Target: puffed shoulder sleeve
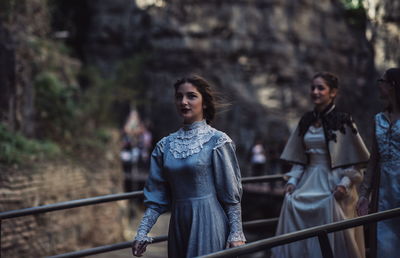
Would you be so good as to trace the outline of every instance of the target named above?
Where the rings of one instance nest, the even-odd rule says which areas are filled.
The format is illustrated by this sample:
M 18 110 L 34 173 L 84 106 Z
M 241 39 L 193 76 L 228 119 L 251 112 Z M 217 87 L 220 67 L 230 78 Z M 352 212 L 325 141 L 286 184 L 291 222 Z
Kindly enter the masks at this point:
M 144 203 L 146 207 L 154 210 L 161 214 L 165 212 L 169 209 L 170 199 L 170 194 L 169 185 L 165 177 L 163 166 L 163 161 L 165 145 L 167 140 L 165 136 L 163 139 L 158 142 L 151 155 L 149 176 L 146 182 L 144 189 Z
M 229 243 L 239 241 L 247 241 L 243 233 L 241 218 L 241 209 L 240 202 L 242 193 L 240 169 L 238 163 L 235 152 L 235 147 L 231 139 L 225 134 L 219 136 L 213 151 L 213 159 L 214 175 L 217 195 L 227 215 L 229 224 L 230 232 L 227 241 Z
M 213 159 L 214 177 L 218 199 L 225 204 L 235 204 L 240 203 L 242 193 L 241 178 L 240 170 L 236 156 L 234 143 L 232 141 L 226 134 L 222 134 L 218 139 L 215 146 L 213 150 Z

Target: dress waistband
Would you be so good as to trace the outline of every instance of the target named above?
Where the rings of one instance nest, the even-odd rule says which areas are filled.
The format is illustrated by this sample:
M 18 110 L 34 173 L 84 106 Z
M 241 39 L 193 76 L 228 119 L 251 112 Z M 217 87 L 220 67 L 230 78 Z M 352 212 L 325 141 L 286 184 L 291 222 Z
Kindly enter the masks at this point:
M 216 198 L 215 194 L 211 194 L 213 193 L 202 196 L 196 197 L 192 197 L 176 199 L 175 198 L 174 202 L 177 202 L 192 201 L 206 199 L 212 198 Z
M 329 163 L 329 158 L 327 154 L 311 154 L 309 158 L 310 160 L 309 166 L 322 165 L 328 165 Z

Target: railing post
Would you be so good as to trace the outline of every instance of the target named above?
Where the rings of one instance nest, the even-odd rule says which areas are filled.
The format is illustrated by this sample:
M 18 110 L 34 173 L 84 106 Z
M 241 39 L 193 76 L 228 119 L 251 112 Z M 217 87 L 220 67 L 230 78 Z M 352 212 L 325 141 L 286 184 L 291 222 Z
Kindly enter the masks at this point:
M 326 230 L 325 230 L 318 233 L 318 237 L 320 245 L 321 251 L 323 258 L 334 258 L 333 255 L 333 254 Z

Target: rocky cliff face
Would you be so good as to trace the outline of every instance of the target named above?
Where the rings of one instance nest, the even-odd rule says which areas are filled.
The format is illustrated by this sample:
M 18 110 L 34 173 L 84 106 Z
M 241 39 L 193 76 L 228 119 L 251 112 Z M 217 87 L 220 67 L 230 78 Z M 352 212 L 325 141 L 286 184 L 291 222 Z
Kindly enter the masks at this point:
M 357 120 L 362 124 L 366 114 L 372 114 L 375 110 L 370 106 L 373 94 L 371 82 L 374 75 L 373 50 L 364 35 L 346 23 L 343 7 L 336 1 L 289 0 L 277 1 L 270 0 L 212 1 L 187 0 L 183 1 L 137 1 L 138 6 L 128 0 L 87 2 L 92 12 L 86 44 L 86 60 L 102 68 L 105 72 L 113 70 L 113 66 L 118 58 L 144 52 L 150 55 L 150 61 L 146 64 L 145 78 L 148 89 L 146 96 L 152 107 L 143 114 L 156 124 L 158 137 L 175 129 L 179 123 L 172 104 L 173 93 L 172 86 L 176 79 L 187 73 L 194 72 L 208 78 L 232 105 L 228 111 L 222 113 L 216 123 L 217 127 L 228 132 L 238 144 L 240 150 L 247 150 L 257 134 L 272 143 L 276 140 L 283 143 L 288 133 L 288 122 L 291 128 L 303 112 L 311 108 L 308 98 L 308 89 L 311 77 L 316 71 L 327 70 L 336 73 L 341 79 L 341 95 L 346 97 L 338 99 L 342 109 L 353 112 Z M 360 107 L 356 111 L 352 108 L 355 103 Z
M 301 113 L 311 108 L 308 98 L 308 87 L 310 78 L 316 71 L 327 70 L 337 73 L 341 80 L 341 97 L 338 101 L 340 107 L 353 113 L 357 121 L 364 129 L 370 120 L 365 118 L 378 110 L 373 83 L 375 76 L 374 58 L 382 65 L 387 60 L 396 60 L 395 55 L 382 54 L 391 49 L 395 53 L 397 38 L 391 21 L 396 19 L 396 7 L 370 0 L 369 10 L 388 10 L 384 16 L 381 11 L 375 13 L 386 22 L 379 27 L 377 22 L 373 28 L 385 28 L 384 30 L 373 29 L 373 46 L 369 43 L 364 32 L 351 27 L 345 18 L 345 13 L 339 1 L 285 0 L 280 1 L 270 0 L 210 1 L 188 0 L 183 1 L 143 0 L 132 1 L 128 0 L 103 1 L 64 1 L 63 12 L 76 25 L 70 39 L 84 63 L 99 67 L 105 77 L 113 77 L 118 65 L 122 60 L 139 56 L 147 56 L 141 75 L 141 81 L 147 88 L 143 97 L 147 104 L 142 114 L 153 123 L 155 128 L 155 137 L 159 138 L 177 128 L 179 121 L 172 104 L 173 95 L 172 84 L 178 78 L 188 73 L 197 73 L 209 79 L 231 104 L 230 108 L 220 114 L 215 126 L 228 132 L 237 143 L 240 150 L 246 151 L 258 135 L 268 140 L 270 144 L 282 144 L 287 137 L 288 129 L 293 127 Z M 14 89 L 21 88 L 20 92 L 29 93 L 31 86 L 30 76 L 32 67 L 23 63 L 29 58 L 29 47 L 20 47 L 20 51 L 7 51 L 2 39 L 1 62 L 15 62 L 21 69 L 5 72 L 16 87 L 2 86 L 10 97 L 8 106 L 15 105 L 15 97 L 11 96 Z M 33 33 L 38 37 L 47 31 L 47 26 L 23 26 L 27 20 L 43 18 L 36 23 L 41 25 L 46 12 L 40 10 L 39 1 L 33 1 L 28 9 L 44 15 L 28 17 L 35 12 L 27 12 L 24 19 L 19 22 L 21 29 L 8 30 L 15 39 L 14 31 L 18 31 L 17 35 Z M 16 106 L 27 107 L 25 111 L 11 111 L 19 114 L 7 115 L 8 119 L 20 120 L 24 116 L 27 123 L 20 123 L 32 128 L 23 129 L 28 133 L 33 130 L 32 94 L 23 94 L 25 103 Z M 352 108 L 356 102 L 358 109 Z M 25 41 L 16 39 L 16 43 Z M 73 17 L 66 14 L 75 13 Z M 378 59 L 383 55 L 386 59 Z
M 266 139 L 278 139 L 282 142 L 301 114 L 311 108 L 308 98 L 308 88 L 310 77 L 317 71 L 328 70 L 338 74 L 341 80 L 341 97 L 337 101 L 343 110 L 351 111 L 362 128 L 368 128 L 369 118 L 379 108 L 373 83 L 376 76 L 375 63 L 378 71 L 390 66 L 398 65 L 399 20 L 398 13 L 399 6 L 398 2 L 370 0 L 366 1 L 371 24 L 365 38 L 365 32 L 350 26 L 345 17 L 345 13 L 339 1 L 284 0 L 280 1 L 270 0 L 210 1 L 188 0 L 183 1 L 145 0 L 132 1 L 128 0 L 104 1 L 65 1 L 63 10 L 78 14 L 70 18 L 75 25 L 72 41 L 85 64 L 97 66 L 106 77 L 113 77 L 118 63 L 124 59 L 142 55 L 147 56 L 141 79 L 147 88 L 143 98 L 149 103 L 142 113 L 155 124 L 157 139 L 175 129 L 179 123 L 172 102 L 173 96 L 172 85 L 175 80 L 185 74 L 193 72 L 208 78 L 231 104 L 230 108 L 221 113 L 215 125 L 230 134 L 242 149 L 247 149 L 255 137 L 259 135 Z M 0 71 L 7 80 L 1 86 L 4 93 L 1 106 L 7 105 L 8 109 L 1 116 L 27 127 L 23 131 L 32 132 L 33 124 L 31 83 L 32 66 L 24 64 L 31 54 L 23 35 L 42 36 L 48 32 L 48 26 L 40 26 L 47 14 L 38 1 L 30 1 L 28 11 L 13 23 L 13 29 L 4 30 L 4 22 L 1 27 L 0 59 L 2 63 L 15 63 L 14 68 L 4 65 Z M 32 20 L 38 26 L 23 26 Z M 26 97 L 16 98 L 18 92 L 28 93 L 19 95 Z
M 53 71 L 65 81 L 72 79 L 71 70 L 76 70 L 81 66 L 79 61 L 59 51 L 51 37 L 48 0 L 33 0 L 31 1 L 0 1 L 0 123 L 6 125 L 13 131 L 18 131 L 27 136 L 35 135 L 37 128 L 35 122 L 38 115 L 35 109 L 35 93 L 34 82 L 37 75 L 44 71 Z M 37 160 L 30 160 L 31 166 L 18 167 L 17 165 L 0 164 L 0 212 L 26 208 L 99 195 L 122 192 L 122 176 L 119 165 L 116 161 L 119 149 L 118 135 L 107 149 L 91 159 L 96 161 L 89 163 L 63 157 L 59 161 Z M 123 237 L 123 221 L 126 204 L 109 203 L 95 206 L 5 220 L 1 221 L 1 257 L 40 257 L 51 254 L 57 254 L 121 241 Z M 3 152 L 10 151 L 3 137 L 0 147 Z M 98 167 L 91 166 L 98 163 Z M 102 225 L 98 232 L 98 225 Z
M 0 74 L 1 78 L 0 83 L 0 121 L 7 125 L 10 130 L 21 132 L 24 136 L 33 137 L 39 135 L 38 131 L 42 129 L 37 123 L 41 116 L 36 109 L 35 101 L 37 93 L 35 89 L 35 81 L 40 74 L 46 72 L 51 72 L 58 75 L 65 84 L 69 87 L 77 84 L 74 80 L 73 72 L 79 69 L 80 65 L 80 61 L 62 52 L 61 44 L 55 41 L 51 25 L 51 15 L 48 1 L 44 0 L 20 1 L 11 1 L 5 0 L 0 3 Z
M 48 31 L 47 20 L 47 7 L 43 4 L 41 0 L 36 0 L 21 4 L 17 4 L 10 1 L 3 1 L 0 13 L 0 66 L 1 84 L 0 82 L 1 98 L 0 121 L 5 121 L 13 129 L 18 130 L 29 136 L 34 135 L 34 95 L 32 83 L 34 66 L 32 64 L 35 58 L 32 46 L 32 41 L 36 37 L 43 37 Z
M 374 47 L 375 53 L 375 63 L 379 72 L 383 72 L 390 67 L 400 67 L 400 47 L 399 49 L 400 41 L 400 2 L 398 1 L 383 0 L 379 1 L 375 0 L 369 0 L 367 1 L 368 14 L 372 25 L 369 28 L 368 34 Z
M 15 100 L 12 96 L 15 96 L 15 74 L 14 70 L 15 58 L 11 44 L 10 34 L 0 23 L 0 38 L 2 39 L 0 42 L 0 78 L 2 78 L 2 83 L 0 83 L 0 88 L 1 92 L 0 97 L 0 121 L 9 121 L 10 124 L 14 124 L 13 120 L 16 116 L 9 113 L 13 113 Z

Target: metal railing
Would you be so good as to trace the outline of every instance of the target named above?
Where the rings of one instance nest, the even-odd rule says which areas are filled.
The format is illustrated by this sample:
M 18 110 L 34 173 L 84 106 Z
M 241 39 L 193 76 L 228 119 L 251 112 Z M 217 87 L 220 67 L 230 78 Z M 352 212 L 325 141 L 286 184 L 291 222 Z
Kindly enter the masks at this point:
M 31 215 L 39 214 L 53 211 L 62 210 L 84 206 L 87 206 L 97 204 L 122 200 L 126 200 L 143 196 L 143 191 L 132 192 L 117 194 L 113 194 L 88 198 L 69 201 L 52 204 L 29 208 L 0 212 L 0 256 L 1 254 L 1 230 L 2 220 Z M 50 257 L 79 257 L 111 251 L 122 249 L 130 247 L 131 242 L 123 242 L 115 244 L 102 246 L 84 250 L 69 253 L 53 256 Z M 274 175 L 270 176 L 250 177 L 242 178 L 242 183 L 270 182 L 282 180 L 284 176 L 280 175 Z M 278 219 L 273 219 L 271 220 L 263 220 L 247 222 L 247 226 L 258 225 L 262 225 L 274 222 L 275 224 Z M 160 237 L 156 237 L 153 243 L 165 241 L 167 239 L 165 235 Z M 245 221 L 244 225 L 246 225 Z
M 54 211 L 86 206 L 103 203 L 129 199 L 143 196 L 143 191 L 136 191 L 132 192 L 117 194 L 113 194 L 95 197 L 88 198 L 69 201 L 52 204 L 35 207 L 8 211 L 0 213 L 0 220 L 14 218 L 24 216 L 37 214 L 49 212 Z
M 284 179 L 284 176 L 282 175 L 269 175 L 265 176 L 249 177 L 242 178 L 241 182 L 244 183 L 251 183 L 264 182 L 268 182 L 279 181 Z
M 46 258 L 66 258 L 79 257 L 97 254 L 107 252 L 128 248 L 130 248 L 132 244 L 132 241 L 129 241 L 110 245 L 106 245 L 89 249 L 78 251 L 52 256 Z M 255 221 L 244 222 L 243 225 L 244 228 L 257 227 L 263 226 L 274 225 L 278 223 L 278 218 L 271 218 L 273 219 L 253 220 Z M 167 240 L 167 235 L 152 238 L 154 239 L 151 244 L 162 242 Z
M 313 237 L 318 237 L 322 254 L 324 258 L 333 258 L 333 253 L 328 238 L 327 234 L 330 233 L 346 229 L 371 223 L 400 216 L 400 208 L 397 208 L 380 212 L 352 219 L 349 219 L 341 221 L 320 226 L 313 227 L 306 229 L 278 236 L 260 240 L 241 246 L 225 250 L 202 256 L 199 257 L 204 258 L 211 258 L 234 257 L 255 252 L 269 249 L 281 245 L 286 244 Z

